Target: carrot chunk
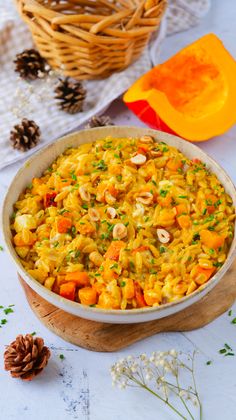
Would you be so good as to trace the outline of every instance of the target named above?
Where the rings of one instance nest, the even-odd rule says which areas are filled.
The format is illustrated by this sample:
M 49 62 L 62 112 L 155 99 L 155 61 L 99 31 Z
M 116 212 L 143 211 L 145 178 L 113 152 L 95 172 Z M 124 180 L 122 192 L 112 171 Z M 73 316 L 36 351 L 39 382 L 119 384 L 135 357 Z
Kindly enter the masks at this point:
M 210 195 L 206 195 L 206 199 L 207 207 L 208 214 L 210 214 L 214 213 L 216 209 L 215 204 L 218 200 L 218 198 L 213 194 L 208 194 Z
M 141 288 L 141 287 L 138 282 L 134 282 L 135 293 L 135 297 L 137 304 L 137 305 L 139 308 L 147 306 L 147 305 L 144 298 L 143 292 Z
M 222 246 L 224 243 L 225 238 L 220 235 L 216 232 L 207 230 L 208 229 L 203 229 L 200 233 L 200 238 L 202 243 L 206 246 L 210 248 L 216 249 Z
M 207 269 L 205 269 L 199 266 L 197 266 L 196 269 L 196 275 L 195 279 L 196 283 L 200 284 L 204 284 L 212 275 L 215 271 L 215 267 Z
M 91 287 L 85 287 L 81 289 L 80 289 L 78 293 L 79 295 L 79 299 L 82 305 L 92 305 L 96 304 L 97 300 L 97 293 L 95 289 Z
M 57 221 L 57 229 L 59 233 L 67 233 L 68 231 L 72 226 L 72 222 L 70 218 L 64 217 L 59 217 Z
M 90 282 L 89 279 L 88 273 L 87 272 L 83 272 L 78 271 L 74 272 L 71 272 L 67 273 L 65 277 L 65 281 L 70 282 L 72 281 L 73 282 L 79 287 L 81 287 L 88 286 Z
M 69 283 L 65 283 L 60 286 L 60 296 L 64 297 L 65 298 L 73 301 L 75 300 L 75 296 L 76 284 L 73 282 L 67 282 Z
M 169 159 L 166 165 L 167 168 L 172 171 L 176 171 L 181 168 L 182 168 L 183 164 L 180 158 L 177 157 Z
M 176 205 L 175 208 L 178 216 L 179 215 L 180 215 L 184 213 L 188 213 L 187 205 L 183 203 Z
M 113 241 L 107 250 L 104 256 L 106 258 L 117 261 L 119 260 L 119 257 L 121 249 L 125 247 L 125 242 L 123 241 Z
M 182 214 L 183 215 L 180 215 L 177 219 L 179 226 L 183 229 L 185 228 L 186 229 L 190 227 L 191 225 L 191 220 L 189 216 L 190 215 L 186 215 Z
M 128 278 L 124 278 L 124 282 L 125 284 L 122 288 L 122 294 L 125 299 L 132 299 L 134 297 L 135 293 L 134 283 L 132 279 Z

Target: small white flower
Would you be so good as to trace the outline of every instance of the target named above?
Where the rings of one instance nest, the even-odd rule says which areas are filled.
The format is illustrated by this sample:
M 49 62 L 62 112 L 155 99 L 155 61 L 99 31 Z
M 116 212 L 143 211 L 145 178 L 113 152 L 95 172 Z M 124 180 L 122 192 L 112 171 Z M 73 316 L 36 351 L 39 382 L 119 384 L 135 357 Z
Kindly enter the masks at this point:
M 182 390 L 179 392 L 179 396 L 182 398 L 185 398 L 186 396 L 186 391 Z
M 170 351 L 170 355 L 174 357 L 177 357 L 178 355 L 178 353 L 175 349 L 171 349 Z
M 142 353 L 140 356 L 140 359 L 143 361 L 147 359 L 147 357 L 146 353 Z

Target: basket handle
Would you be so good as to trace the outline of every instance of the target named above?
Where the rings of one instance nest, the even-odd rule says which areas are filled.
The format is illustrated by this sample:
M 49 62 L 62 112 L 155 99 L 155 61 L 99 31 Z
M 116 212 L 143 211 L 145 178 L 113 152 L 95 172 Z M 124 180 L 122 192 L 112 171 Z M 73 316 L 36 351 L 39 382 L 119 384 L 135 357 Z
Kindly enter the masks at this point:
M 92 26 L 90 30 L 90 33 L 95 34 L 106 28 L 112 24 L 114 24 L 124 18 L 132 14 L 134 14 L 133 13 L 135 9 L 128 9 L 114 14 L 110 16 L 106 17 L 99 22 Z
M 135 12 L 130 20 L 125 27 L 126 30 L 128 30 L 132 28 L 132 27 L 136 25 L 137 21 L 142 15 L 144 7 L 145 1 L 146 0 L 142 0 L 138 6 Z

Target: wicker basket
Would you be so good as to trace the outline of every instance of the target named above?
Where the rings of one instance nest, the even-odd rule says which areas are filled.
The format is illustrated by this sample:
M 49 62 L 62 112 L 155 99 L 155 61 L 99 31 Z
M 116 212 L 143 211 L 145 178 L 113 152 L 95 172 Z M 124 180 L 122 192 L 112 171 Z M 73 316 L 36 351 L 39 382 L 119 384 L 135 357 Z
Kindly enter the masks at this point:
M 35 43 L 42 56 L 46 58 L 52 68 L 60 70 L 64 75 L 79 79 L 93 79 L 106 77 L 114 72 L 122 70 L 139 57 L 153 32 L 157 30 L 166 6 L 166 0 L 83 0 L 16 0 L 21 16 L 29 25 Z

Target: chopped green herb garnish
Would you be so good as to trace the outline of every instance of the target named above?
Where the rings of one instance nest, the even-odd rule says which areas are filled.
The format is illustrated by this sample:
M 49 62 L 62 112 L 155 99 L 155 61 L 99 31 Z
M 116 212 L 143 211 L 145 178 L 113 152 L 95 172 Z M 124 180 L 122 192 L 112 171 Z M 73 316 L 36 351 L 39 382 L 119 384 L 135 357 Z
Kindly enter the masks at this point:
M 0 251 L 3 251 L 4 250 L 3 246 L 0 246 Z
M 214 215 L 212 214 L 204 220 L 206 221 L 204 222 L 209 222 L 214 220 Z
M 122 179 L 122 175 L 117 175 L 117 179 L 120 183 Z
M 224 346 L 226 349 L 231 350 L 233 349 L 226 343 L 225 342 Z
M 220 206 L 218 205 L 222 204 L 222 202 L 219 198 L 219 200 L 217 200 L 214 204 L 215 207 Z
M 231 322 L 232 324 L 236 324 L 236 318 L 234 318 Z
M 35 336 L 36 334 L 35 330 L 34 332 L 31 333 L 31 336 Z
M 178 198 L 185 199 L 187 199 L 189 197 L 185 195 L 179 195 Z
M 201 234 L 198 233 L 194 234 L 193 239 L 193 241 L 197 241 L 200 240 L 200 235 Z
M 57 241 L 53 243 L 53 247 L 55 248 L 59 245 L 59 241 Z
M 7 323 L 7 319 L 1 319 L 1 325 L 3 325 Z
M 212 361 L 210 360 L 206 362 L 206 365 L 211 365 L 212 363 Z
M 153 185 L 157 186 L 157 185 L 156 181 L 152 180 L 150 181 L 154 184 Z
M 92 305 L 88 305 L 91 307 L 96 307 L 96 304 L 90 304 Z
M 214 231 L 215 229 L 215 227 L 213 226 L 209 226 L 208 229 L 210 231 Z
M 76 235 L 76 228 L 77 227 L 73 226 L 72 225 L 71 230 L 72 237 L 75 237 Z M 82 225 L 82 222 L 81 223 Z
M 62 215 L 67 212 L 69 211 L 66 209 L 62 209 L 57 212 L 61 215 Z
M 8 307 L 9 308 L 6 308 L 5 307 L 4 312 L 7 316 L 9 313 L 13 313 L 15 311 L 13 309 Z
M 125 280 L 124 282 L 123 280 L 120 284 L 120 287 L 124 287 L 126 284 Z
M 213 249 L 209 249 L 209 252 L 212 256 L 215 252 L 215 250 Z
M 162 197 L 166 197 L 166 196 L 168 192 L 167 190 L 160 190 L 160 194 Z
M 118 264 L 116 263 L 115 263 L 111 265 L 110 268 L 110 269 L 117 268 L 118 268 Z
M 135 264 L 131 261 L 130 260 L 129 265 L 131 270 L 134 270 L 135 268 Z
M 204 216 L 206 214 L 207 210 L 206 208 L 205 208 L 202 213 Z
M 64 360 L 65 358 L 66 357 L 62 354 L 60 354 L 59 357 L 61 360 Z
M 219 262 L 215 262 L 214 261 L 213 266 L 218 267 L 220 267 L 224 264 Z
M 75 181 L 77 181 L 77 177 L 73 171 L 71 174 L 70 174 L 72 179 Z
M 231 316 L 232 314 L 232 310 L 231 308 L 228 312 L 228 316 Z
M 169 151 L 169 148 L 165 146 L 165 147 L 162 148 L 162 152 L 164 153 Z
M 223 348 L 219 350 L 220 355 L 221 354 L 224 354 L 228 351 L 224 348 Z
M 108 167 L 106 163 L 105 163 L 103 159 L 102 159 L 97 163 L 93 163 L 93 167 L 94 166 L 98 169 L 102 171 L 106 171 Z
M 108 239 L 109 237 L 109 233 L 104 233 L 101 235 L 101 239 Z
M 121 156 L 115 153 L 114 156 L 114 157 L 119 159 L 120 157 Z
M 166 252 L 166 248 L 164 246 L 160 246 L 159 251 L 160 249 L 160 253 L 162 253 Z
M 84 203 L 82 204 L 82 208 L 88 210 L 88 204 Z

